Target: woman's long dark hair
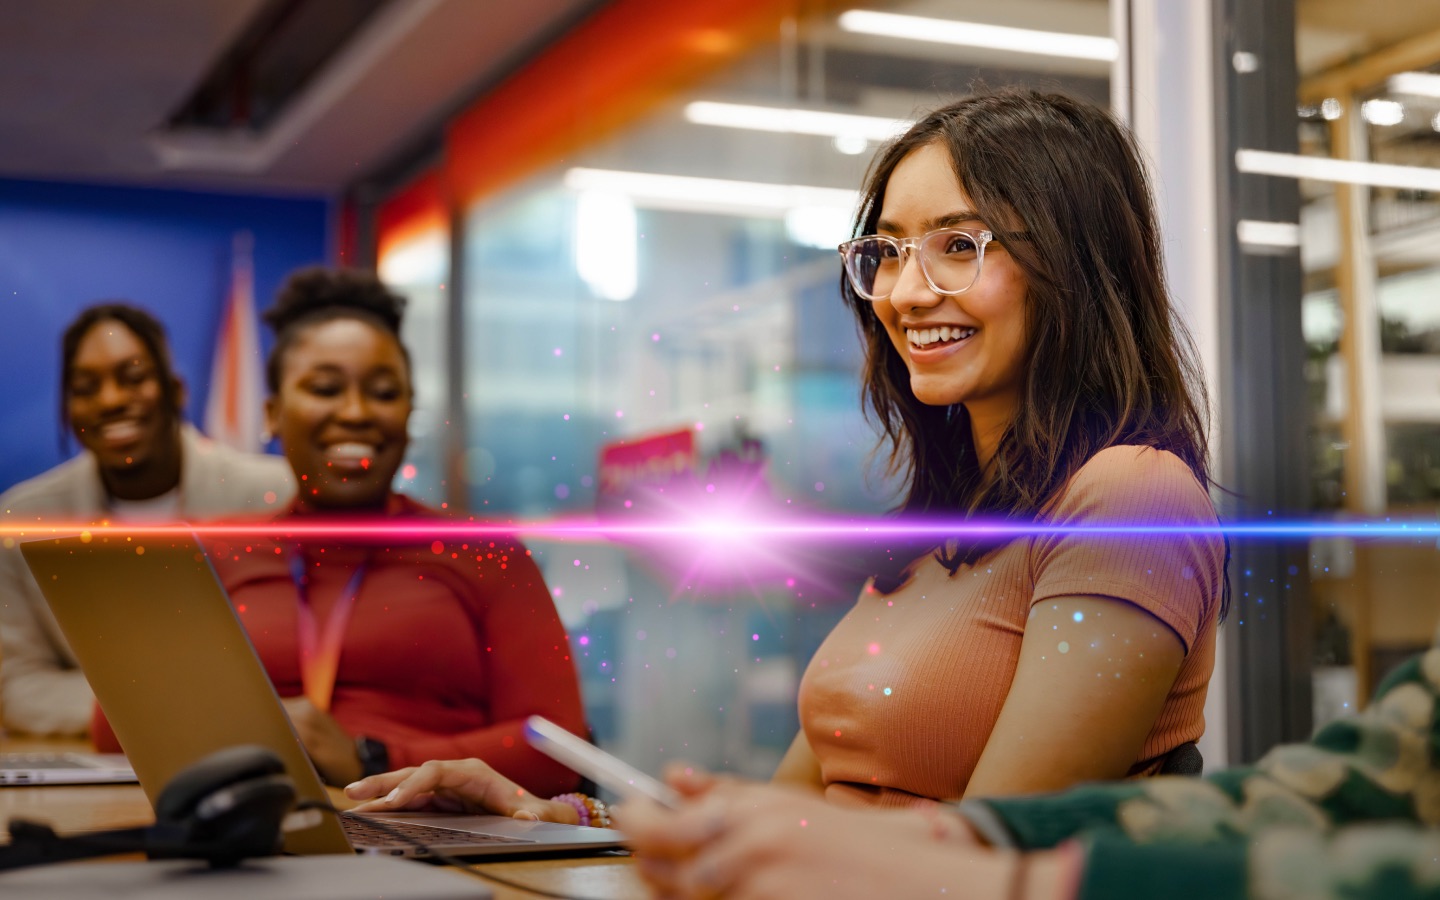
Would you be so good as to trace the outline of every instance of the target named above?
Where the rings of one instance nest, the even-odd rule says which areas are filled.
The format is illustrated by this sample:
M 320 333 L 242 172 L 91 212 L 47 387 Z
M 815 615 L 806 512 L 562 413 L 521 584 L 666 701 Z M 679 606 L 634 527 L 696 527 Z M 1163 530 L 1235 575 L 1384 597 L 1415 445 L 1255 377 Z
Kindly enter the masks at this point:
M 1185 462 L 1205 489 L 1211 486 L 1207 460 L 1208 404 L 1190 336 L 1177 317 L 1164 279 L 1159 232 L 1148 180 L 1132 135 L 1101 108 L 1061 95 L 1011 89 L 966 98 L 930 113 L 876 156 L 867 177 L 855 234 L 875 234 L 890 177 L 901 160 L 920 147 L 936 143 L 947 149 L 957 178 L 981 218 L 998 234 L 1021 231 L 1026 239 L 1001 242 L 1027 278 L 1026 319 L 1030 353 L 1022 372 L 1018 414 L 1001 438 L 987 477 L 978 463 L 964 406 L 928 406 L 913 396 L 908 369 L 868 301 L 858 296 L 842 274 L 840 290 L 855 314 L 866 350 L 863 399 L 889 447 L 888 470 L 909 480 L 901 513 L 917 517 L 950 515 L 1031 521 L 1056 499 L 1072 476 L 1097 452 L 1111 446 L 1134 443 L 1172 452 Z M 994 540 L 939 545 L 939 559 L 953 572 L 997 546 Z M 896 554 L 894 570 L 877 574 L 881 590 L 896 588 L 907 560 Z M 1228 606 L 1228 582 L 1221 612 Z

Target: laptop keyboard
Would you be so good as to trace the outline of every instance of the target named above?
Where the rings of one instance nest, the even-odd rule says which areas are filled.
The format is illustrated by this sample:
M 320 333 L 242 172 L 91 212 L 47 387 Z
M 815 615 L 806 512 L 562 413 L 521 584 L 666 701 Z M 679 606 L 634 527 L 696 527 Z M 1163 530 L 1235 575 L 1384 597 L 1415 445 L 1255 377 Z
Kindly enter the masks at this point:
M 532 840 L 523 838 L 495 835 L 394 820 L 383 820 L 383 828 L 364 818 L 348 815 L 340 816 L 346 835 L 354 845 L 369 847 L 401 847 L 419 849 L 416 845 L 399 837 L 402 835 L 428 847 L 440 847 L 515 844 L 521 845 L 537 843 Z
M 72 770 L 93 768 L 77 760 L 64 756 L 44 754 L 17 754 L 0 754 L 0 768 L 11 769 L 44 770 Z

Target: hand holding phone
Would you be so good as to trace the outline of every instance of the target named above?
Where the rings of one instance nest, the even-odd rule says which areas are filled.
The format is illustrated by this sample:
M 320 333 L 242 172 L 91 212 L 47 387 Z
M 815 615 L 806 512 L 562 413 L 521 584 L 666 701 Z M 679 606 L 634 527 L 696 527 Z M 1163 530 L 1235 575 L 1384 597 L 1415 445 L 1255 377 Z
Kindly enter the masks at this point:
M 670 787 L 542 717 L 532 716 L 526 720 L 524 728 L 526 739 L 534 748 L 625 799 L 644 796 L 668 808 L 677 808 L 681 801 L 680 795 Z

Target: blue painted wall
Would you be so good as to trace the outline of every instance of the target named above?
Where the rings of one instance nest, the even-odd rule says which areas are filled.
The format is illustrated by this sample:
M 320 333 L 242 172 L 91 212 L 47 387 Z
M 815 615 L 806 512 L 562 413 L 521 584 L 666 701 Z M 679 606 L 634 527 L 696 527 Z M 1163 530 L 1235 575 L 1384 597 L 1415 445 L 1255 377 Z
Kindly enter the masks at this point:
M 325 262 L 329 256 L 330 201 L 326 198 L 273 197 L 9 180 L 0 179 L 0 384 L 5 386 L 0 408 L 0 490 L 50 468 L 75 451 L 61 452 L 58 427 L 60 335 L 79 310 L 102 299 L 122 299 L 145 307 L 163 321 L 169 332 L 177 367 L 189 388 L 188 414 L 192 421 L 202 420 L 216 332 L 229 282 L 232 240 L 238 230 L 253 234 L 256 308 L 266 309 L 287 273 L 300 266 Z

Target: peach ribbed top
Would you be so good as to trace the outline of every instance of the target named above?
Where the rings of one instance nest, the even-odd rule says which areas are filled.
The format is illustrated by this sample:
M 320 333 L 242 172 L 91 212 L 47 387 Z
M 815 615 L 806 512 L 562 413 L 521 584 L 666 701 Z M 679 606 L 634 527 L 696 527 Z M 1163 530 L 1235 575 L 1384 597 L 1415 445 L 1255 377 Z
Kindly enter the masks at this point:
M 961 797 L 1003 706 L 1017 665 L 1025 624 L 1032 605 L 1058 596 L 1097 595 L 1128 601 L 1158 617 L 1181 638 L 1186 654 L 1178 676 L 1132 770 L 1133 775 L 1153 770 L 1159 757 L 1204 732 L 1203 705 L 1213 664 L 1223 576 L 1224 542 L 1214 534 L 1041 535 L 1016 539 L 952 575 L 930 555 L 915 564 L 911 578 L 895 592 L 885 596 L 869 588 L 816 652 L 802 679 L 798 698 L 801 724 L 821 768 L 828 798 L 841 803 L 900 807 L 924 798 L 953 799 Z M 1116 446 L 1099 452 L 1076 473 L 1045 519 L 1054 524 L 1122 523 L 1213 526 L 1218 521 L 1209 498 L 1185 463 L 1171 453 L 1138 446 Z

